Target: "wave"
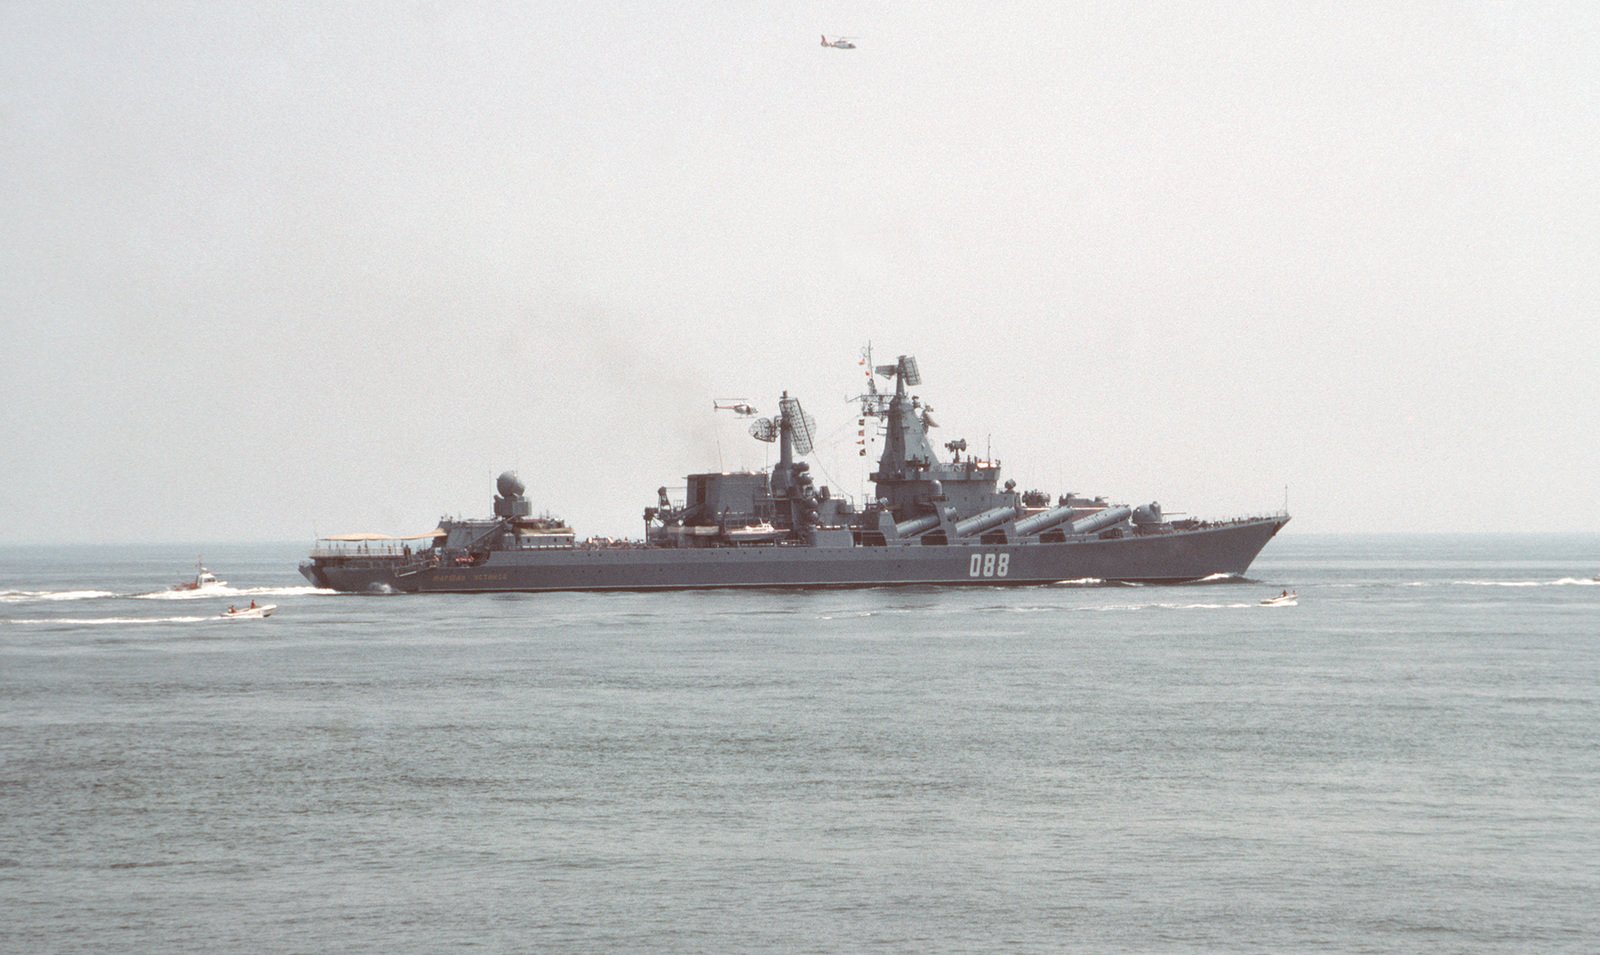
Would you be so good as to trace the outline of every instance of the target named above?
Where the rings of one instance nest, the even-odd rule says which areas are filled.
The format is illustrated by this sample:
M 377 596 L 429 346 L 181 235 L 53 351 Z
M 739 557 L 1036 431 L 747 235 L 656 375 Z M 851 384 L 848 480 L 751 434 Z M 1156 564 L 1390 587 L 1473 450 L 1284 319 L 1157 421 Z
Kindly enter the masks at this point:
M 1216 584 L 1254 584 L 1259 582 L 1240 573 L 1215 573 L 1202 578 L 1185 582 L 1189 585 Z
M 50 601 L 63 601 L 106 598 L 119 596 L 115 592 L 92 590 L 76 590 L 74 591 L 8 591 L 0 592 L 0 603 L 20 603 Z
M 1590 578 L 1565 577 L 1553 580 L 1445 580 L 1390 582 L 1381 581 L 1337 582 L 1323 583 L 1318 586 L 1327 589 L 1367 589 L 1391 587 L 1421 588 L 1456 586 L 1527 588 L 1558 586 L 1600 586 L 1600 581 Z
M 1551 581 L 1505 581 L 1483 580 L 1459 580 L 1451 582 L 1457 585 L 1470 586 L 1489 586 L 1522 588 L 1552 586 L 1593 586 L 1600 585 L 1600 581 L 1593 579 L 1567 577 Z

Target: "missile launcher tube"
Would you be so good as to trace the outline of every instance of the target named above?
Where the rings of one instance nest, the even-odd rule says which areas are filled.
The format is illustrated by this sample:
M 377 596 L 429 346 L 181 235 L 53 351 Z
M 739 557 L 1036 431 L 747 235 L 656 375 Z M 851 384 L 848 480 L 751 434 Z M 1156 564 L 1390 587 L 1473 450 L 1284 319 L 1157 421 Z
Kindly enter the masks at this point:
M 1036 534 L 1067 520 L 1075 509 L 1073 505 L 1064 505 L 1042 512 L 1020 520 L 1016 526 L 1017 534 L 1022 537 Z
M 1005 505 L 987 510 L 957 523 L 955 527 L 956 537 L 962 538 L 983 532 L 1013 519 L 1017 513 L 1013 505 Z
M 940 522 L 940 515 L 933 514 L 916 518 L 897 524 L 896 529 L 899 537 L 904 538 L 918 534 L 938 526 Z
M 1132 508 L 1125 506 L 1117 506 L 1107 508 L 1073 523 L 1064 528 L 1068 534 L 1086 534 L 1096 532 L 1119 523 L 1128 518 L 1132 513 Z

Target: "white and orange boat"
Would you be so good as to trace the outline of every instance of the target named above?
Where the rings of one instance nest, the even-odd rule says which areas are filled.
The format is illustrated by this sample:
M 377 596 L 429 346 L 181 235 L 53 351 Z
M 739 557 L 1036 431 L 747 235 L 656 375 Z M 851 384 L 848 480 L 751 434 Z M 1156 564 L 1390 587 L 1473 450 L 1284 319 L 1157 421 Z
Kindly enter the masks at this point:
M 226 586 L 226 581 L 221 581 L 197 560 L 197 571 L 193 580 L 180 582 L 169 588 L 174 591 L 195 591 L 210 587 Z

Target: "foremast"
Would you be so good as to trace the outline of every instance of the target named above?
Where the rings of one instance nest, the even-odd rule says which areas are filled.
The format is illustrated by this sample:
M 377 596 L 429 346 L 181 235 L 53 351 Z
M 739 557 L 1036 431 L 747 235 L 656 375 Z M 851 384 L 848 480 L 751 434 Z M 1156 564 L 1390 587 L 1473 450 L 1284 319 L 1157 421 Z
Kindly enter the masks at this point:
M 875 482 L 876 498 L 899 522 L 952 509 L 958 519 L 1000 507 L 1016 507 L 1019 501 L 1012 482 L 1007 482 L 1003 491 L 995 490 L 1001 474 L 998 462 L 962 455 L 968 449 L 965 439 L 955 439 L 944 444 L 953 457 L 949 463 L 940 460 L 927 432 L 938 425 L 932 417 L 933 408 L 922 403 L 919 397 L 907 391 L 923 382 L 914 356 L 900 355 L 894 364 L 873 366 L 871 371 L 895 382 L 892 394 L 880 393 L 870 378 L 868 392 L 858 397 L 862 417 L 881 418 L 884 446 L 876 469 L 868 478 Z

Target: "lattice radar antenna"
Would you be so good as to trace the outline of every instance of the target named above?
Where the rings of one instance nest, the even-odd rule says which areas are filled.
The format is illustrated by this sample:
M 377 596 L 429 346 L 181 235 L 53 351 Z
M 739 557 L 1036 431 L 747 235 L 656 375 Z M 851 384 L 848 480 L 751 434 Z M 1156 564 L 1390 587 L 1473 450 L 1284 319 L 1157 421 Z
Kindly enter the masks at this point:
M 804 411 L 798 399 L 785 398 L 780 400 L 780 409 L 784 420 L 788 422 L 792 434 L 795 453 L 808 454 L 813 450 L 816 425 L 815 419 Z
M 901 380 L 910 388 L 922 384 L 922 380 L 916 360 L 913 356 L 901 356 L 898 363 Z
M 898 376 L 907 387 L 914 387 L 923 383 L 916 360 L 913 356 L 900 356 L 895 365 L 884 365 L 876 366 L 874 370 L 878 374 L 887 378 Z
M 748 430 L 751 436 L 763 442 L 772 442 L 777 440 L 779 432 L 777 424 L 770 418 L 763 417 L 752 422 Z

